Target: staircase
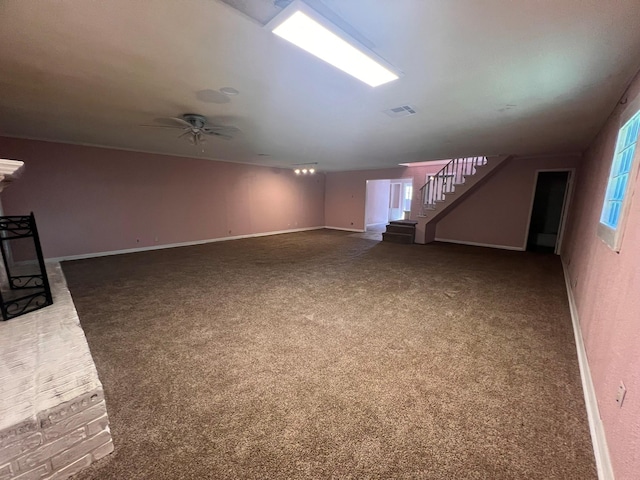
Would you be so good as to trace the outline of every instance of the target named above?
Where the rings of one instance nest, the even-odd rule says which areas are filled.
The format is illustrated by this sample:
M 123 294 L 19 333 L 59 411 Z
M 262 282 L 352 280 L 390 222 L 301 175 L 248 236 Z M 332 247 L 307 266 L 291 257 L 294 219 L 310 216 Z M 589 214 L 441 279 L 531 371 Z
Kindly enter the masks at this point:
M 415 228 L 415 243 L 424 244 L 434 241 L 437 221 L 456 204 L 461 200 L 463 196 L 485 180 L 499 168 L 510 157 L 506 156 L 483 157 L 470 157 L 453 159 L 438 172 L 428 178 L 426 183 L 420 189 L 420 196 L 421 200 L 420 211 Z
M 396 221 L 391 221 L 386 227 L 386 232 L 382 233 L 383 241 L 405 244 L 413 244 L 414 242 L 417 221 L 407 220 L 398 220 Z

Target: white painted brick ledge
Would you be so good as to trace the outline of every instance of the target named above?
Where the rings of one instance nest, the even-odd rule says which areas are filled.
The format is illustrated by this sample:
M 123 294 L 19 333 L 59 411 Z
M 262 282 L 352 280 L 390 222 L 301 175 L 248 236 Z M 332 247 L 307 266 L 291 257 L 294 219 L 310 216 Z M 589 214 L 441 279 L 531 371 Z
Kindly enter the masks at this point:
M 47 266 L 54 301 L 53 305 L 17 318 L 0 323 L 0 480 L 51 479 L 67 479 L 95 461 L 112 452 L 113 448 L 103 390 L 71 297 L 59 264 L 50 262 Z

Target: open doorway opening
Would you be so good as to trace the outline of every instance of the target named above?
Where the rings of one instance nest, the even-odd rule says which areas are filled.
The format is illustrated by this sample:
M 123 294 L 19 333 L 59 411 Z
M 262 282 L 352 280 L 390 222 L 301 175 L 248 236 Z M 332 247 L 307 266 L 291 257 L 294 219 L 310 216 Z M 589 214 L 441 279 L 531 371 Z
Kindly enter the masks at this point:
M 413 190 L 412 183 L 413 179 L 381 179 L 377 180 L 366 180 L 365 228 L 367 233 L 379 233 L 381 238 L 381 233 L 385 231 L 387 225 L 390 221 L 404 219 L 408 219 L 411 212 L 411 202 Z
M 571 181 L 572 171 L 542 171 L 538 172 L 527 238 L 526 250 L 547 253 L 559 253 Z

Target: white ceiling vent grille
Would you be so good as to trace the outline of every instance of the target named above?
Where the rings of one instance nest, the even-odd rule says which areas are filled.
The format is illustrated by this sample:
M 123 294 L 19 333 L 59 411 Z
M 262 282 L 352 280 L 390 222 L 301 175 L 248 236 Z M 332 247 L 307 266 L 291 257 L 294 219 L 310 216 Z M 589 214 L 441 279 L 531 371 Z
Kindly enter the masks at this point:
M 414 108 L 409 105 L 405 105 L 386 110 L 383 111 L 383 113 L 387 114 L 389 117 L 396 118 L 404 117 L 416 114 Z

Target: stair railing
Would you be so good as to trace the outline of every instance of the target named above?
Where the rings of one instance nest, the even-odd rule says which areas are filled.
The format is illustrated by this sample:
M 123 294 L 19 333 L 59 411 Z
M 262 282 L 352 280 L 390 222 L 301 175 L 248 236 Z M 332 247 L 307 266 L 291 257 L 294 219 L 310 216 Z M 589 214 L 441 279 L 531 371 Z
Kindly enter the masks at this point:
M 464 183 L 464 177 L 475 174 L 475 167 L 487 164 L 487 158 L 483 156 L 479 157 L 475 157 L 455 158 L 450 161 L 438 172 L 430 176 L 426 183 L 420 188 L 421 196 L 421 215 L 425 215 L 426 210 L 430 210 L 435 208 L 437 202 L 444 201 L 446 193 L 452 193 L 455 189 L 455 185 Z

